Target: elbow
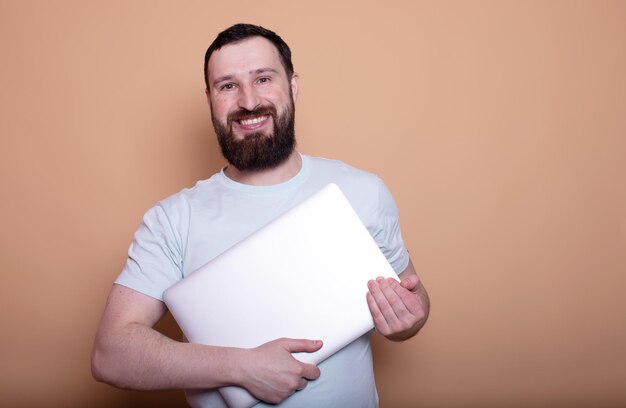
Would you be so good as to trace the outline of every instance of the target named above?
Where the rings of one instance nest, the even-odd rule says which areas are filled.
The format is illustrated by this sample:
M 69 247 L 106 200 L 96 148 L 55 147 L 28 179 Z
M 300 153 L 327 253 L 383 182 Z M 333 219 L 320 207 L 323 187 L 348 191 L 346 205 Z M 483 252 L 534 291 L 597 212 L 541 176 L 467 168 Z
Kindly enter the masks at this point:
M 95 345 L 91 357 L 91 372 L 92 376 L 97 382 L 110 383 L 109 377 L 108 377 L 105 369 L 104 358 L 101 351 Z
M 104 350 L 96 344 L 93 349 L 91 357 L 91 372 L 92 376 L 95 381 L 108 384 L 118 388 L 126 389 L 127 387 L 121 381 L 120 373 L 116 372 L 114 363 L 106 351 Z

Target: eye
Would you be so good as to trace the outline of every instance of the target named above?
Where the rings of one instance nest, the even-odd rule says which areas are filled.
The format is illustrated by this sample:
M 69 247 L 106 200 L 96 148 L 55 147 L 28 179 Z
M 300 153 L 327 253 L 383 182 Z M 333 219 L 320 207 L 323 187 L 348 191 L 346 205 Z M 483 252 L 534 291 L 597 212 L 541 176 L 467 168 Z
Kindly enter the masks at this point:
M 271 80 L 271 78 L 267 77 L 262 77 L 258 79 L 258 82 L 262 84 L 267 83 L 269 83 Z
M 236 85 L 233 83 L 226 83 L 220 86 L 220 90 L 222 90 L 226 91 L 235 89 Z

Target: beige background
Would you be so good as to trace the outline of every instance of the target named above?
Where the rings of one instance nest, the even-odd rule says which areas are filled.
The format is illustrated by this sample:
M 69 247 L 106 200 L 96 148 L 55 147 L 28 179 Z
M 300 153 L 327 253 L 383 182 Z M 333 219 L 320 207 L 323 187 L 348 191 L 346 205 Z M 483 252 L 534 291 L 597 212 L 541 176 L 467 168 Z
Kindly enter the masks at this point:
M 141 215 L 156 201 L 212 174 L 222 166 L 203 93 L 202 62 L 204 51 L 217 32 L 236 21 L 254 22 L 277 30 L 293 48 L 295 68 L 301 74 L 301 94 L 296 108 L 300 151 L 343 160 L 381 175 L 394 193 L 400 208 L 405 239 L 433 301 L 432 318 L 420 336 L 401 345 L 375 340 L 376 373 L 383 407 L 545 407 L 624 406 L 626 402 L 626 320 L 623 296 L 626 272 L 626 2 L 610 1 L 320 1 L 312 2 L 278 1 L 0 1 L 0 91 L 1 268 L 0 405 L 15 407 L 104 407 L 183 406 L 182 393 L 127 393 L 92 381 L 88 367 L 91 344 L 109 287 L 125 262 L 125 254 Z M 177 337 L 170 320 L 160 328 Z

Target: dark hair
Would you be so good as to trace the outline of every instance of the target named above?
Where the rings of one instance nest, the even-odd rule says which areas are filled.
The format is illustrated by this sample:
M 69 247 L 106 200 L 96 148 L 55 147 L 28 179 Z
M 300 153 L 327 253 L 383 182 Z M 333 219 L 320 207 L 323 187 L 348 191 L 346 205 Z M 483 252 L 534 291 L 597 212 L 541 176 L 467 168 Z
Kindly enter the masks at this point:
M 209 89 L 207 68 L 209 59 L 213 52 L 229 44 L 239 42 L 249 38 L 258 36 L 267 39 L 275 46 L 279 53 L 281 62 L 287 74 L 287 78 L 291 78 L 293 74 L 293 65 L 291 59 L 291 51 L 288 45 L 282 39 L 282 38 L 272 31 L 256 25 L 239 23 L 230 27 L 218 34 L 218 35 L 206 51 L 204 61 L 204 76 L 207 89 Z

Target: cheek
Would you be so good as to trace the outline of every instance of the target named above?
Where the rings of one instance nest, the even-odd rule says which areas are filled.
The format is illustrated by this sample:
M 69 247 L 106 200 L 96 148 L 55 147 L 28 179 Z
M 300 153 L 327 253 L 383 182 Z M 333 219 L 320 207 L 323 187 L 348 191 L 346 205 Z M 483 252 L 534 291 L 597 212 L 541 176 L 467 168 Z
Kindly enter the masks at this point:
M 224 117 L 226 117 L 229 111 L 229 107 L 230 105 L 227 98 L 216 98 L 212 100 L 211 107 L 212 112 L 214 116 L 219 118 Z
M 266 95 L 265 99 L 266 103 L 272 104 L 274 106 L 280 111 L 286 109 L 287 105 L 292 103 L 294 101 L 291 97 L 288 92 L 277 91 L 270 94 Z

